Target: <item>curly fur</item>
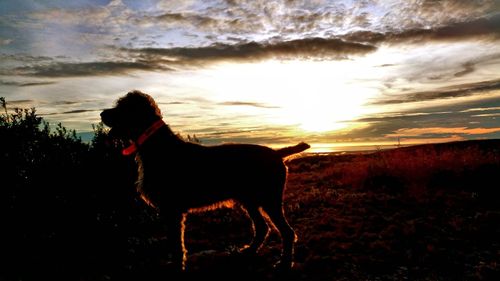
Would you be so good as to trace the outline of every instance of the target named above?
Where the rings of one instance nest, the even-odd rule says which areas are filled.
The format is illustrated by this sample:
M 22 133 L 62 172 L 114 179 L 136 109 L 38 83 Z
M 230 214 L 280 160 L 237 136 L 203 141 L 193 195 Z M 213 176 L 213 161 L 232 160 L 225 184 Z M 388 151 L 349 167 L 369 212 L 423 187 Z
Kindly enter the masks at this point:
M 253 223 L 254 237 L 251 244 L 243 248 L 242 252 L 255 253 L 261 247 L 270 229 L 264 216 L 276 227 L 282 238 L 282 255 L 279 265 L 286 270 L 293 265 L 293 250 L 296 239 L 295 233 L 286 220 L 283 210 L 283 193 L 285 186 L 287 169 L 283 162 L 283 158 L 310 148 L 304 143 L 276 150 L 263 146 L 247 144 L 229 144 L 217 146 L 204 146 L 183 141 L 166 125 L 158 130 L 139 147 L 136 154 L 139 175 L 136 187 L 141 197 L 148 205 L 157 209 L 168 228 L 168 240 L 172 243 L 174 262 L 180 270 L 185 268 L 186 250 L 184 246 L 184 222 L 188 212 L 212 210 L 224 206 L 231 206 L 235 201 L 245 208 Z M 114 135 L 134 141 L 152 124 L 162 118 L 160 110 L 152 97 L 139 91 L 132 91 L 117 101 L 114 108 L 104 110 L 101 114 L 102 122 L 110 127 Z

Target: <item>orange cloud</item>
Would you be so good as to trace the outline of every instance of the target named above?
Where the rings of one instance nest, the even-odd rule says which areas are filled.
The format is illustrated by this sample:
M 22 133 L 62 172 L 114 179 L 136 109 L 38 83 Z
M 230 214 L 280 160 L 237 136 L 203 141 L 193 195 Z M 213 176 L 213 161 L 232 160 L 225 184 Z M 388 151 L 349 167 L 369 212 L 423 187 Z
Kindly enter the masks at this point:
M 433 143 L 441 143 L 457 141 L 461 141 L 465 140 L 465 138 L 461 136 L 457 135 L 453 135 L 449 137 L 435 138 L 402 138 L 400 139 L 400 143 L 406 145 L 421 144 L 428 143 L 426 144 Z
M 473 135 L 489 134 L 497 132 L 500 132 L 500 128 L 477 128 L 457 127 L 453 127 L 449 128 L 445 127 L 432 127 L 428 128 L 404 128 L 396 130 L 394 133 L 386 135 L 386 137 L 415 137 L 424 135 L 437 134 L 452 134 L 456 135 L 460 134 Z

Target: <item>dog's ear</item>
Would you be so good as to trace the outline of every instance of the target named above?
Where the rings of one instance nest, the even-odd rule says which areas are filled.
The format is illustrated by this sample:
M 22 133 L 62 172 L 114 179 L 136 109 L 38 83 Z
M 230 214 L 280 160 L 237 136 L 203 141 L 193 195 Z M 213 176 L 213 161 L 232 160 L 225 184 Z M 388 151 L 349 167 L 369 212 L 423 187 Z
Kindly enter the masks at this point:
M 117 107 L 121 107 L 123 106 L 129 108 L 125 111 L 135 114 L 139 114 L 141 118 L 147 118 L 151 119 L 156 120 L 161 117 L 161 111 L 158 106 L 154 99 L 149 95 L 137 90 L 130 92 L 124 97 L 117 102 Z
M 113 109 L 106 110 L 101 113 L 101 117 L 104 123 L 112 128 L 115 137 L 135 140 L 149 127 L 156 121 L 161 118 L 161 113 L 156 103 L 152 97 L 139 91 L 133 91 L 117 100 L 116 105 Z

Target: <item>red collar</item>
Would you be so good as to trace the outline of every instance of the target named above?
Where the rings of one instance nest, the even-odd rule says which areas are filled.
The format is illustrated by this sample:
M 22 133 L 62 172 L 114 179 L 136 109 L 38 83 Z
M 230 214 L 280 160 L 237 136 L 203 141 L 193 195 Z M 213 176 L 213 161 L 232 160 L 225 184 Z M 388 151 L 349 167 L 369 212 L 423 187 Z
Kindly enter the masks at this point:
M 122 154 L 126 156 L 130 155 L 136 152 L 139 146 L 141 145 L 152 135 L 160 128 L 166 125 L 162 119 L 160 119 L 154 123 L 147 129 L 145 130 L 143 134 L 141 134 L 136 142 L 132 142 L 132 144 L 122 150 Z

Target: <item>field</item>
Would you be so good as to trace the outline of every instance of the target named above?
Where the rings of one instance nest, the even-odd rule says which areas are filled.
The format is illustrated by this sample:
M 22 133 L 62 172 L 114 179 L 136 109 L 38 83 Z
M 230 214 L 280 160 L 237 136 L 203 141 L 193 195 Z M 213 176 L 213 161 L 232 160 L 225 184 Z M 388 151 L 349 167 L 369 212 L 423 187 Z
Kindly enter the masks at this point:
M 234 250 L 251 240 L 251 225 L 244 212 L 237 208 L 189 215 L 187 220 L 186 241 L 188 252 L 187 271 L 178 277 L 170 268 L 164 228 L 156 213 L 139 200 L 134 188 L 135 168 L 134 160 L 120 156 L 119 144 L 112 142 L 101 127 L 96 127 L 96 136 L 91 145 L 83 143 L 61 126 L 50 132 L 32 110 L 18 112 L 8 118 L 0 116 L 1 190 L 3 224 L 0 240 L 3 265 L 0 269 L 0 280 L 148 280 L 194 279 L 241 280 L 500 280 L 500 140 L 484 140 L 416 146 L 370 152 L 323 155 L 310 155 L 286 160 L 289 167 L 288 185 L 285 194 L 285 211 L 298 236 L 294 269 L 288 274 L 274 272 L 273 265 L 279 258 L 280 238 L 273 232 L 256 257 L 239 257 Z
M 286 211 L 299 237 L 296 253 L 296 268 L 288 278 L 296 280 L 500 280 L 500 205 L 498 183 L 500 179 L 500 141 L 464 142 L 410 147 L 369 153 L 320 156 L 309 156 L 289 161 L 289 175 L 286 196 Z M 188 220 L 187 245 L 193 252 L 188 262 L 193 270 L 203 272 L 217 266 L 212 259 L 236 241 L 244 241 L 250 238 L 236 236 L 246 226 L 233 212 L 211 217 L 195 217 Z M 254 274 L 251 278 L 267 280 L 277 276 L 267 273 L 270 264 L 277 259 L 279 240 L 274 235 L 263 249 L 260 257 L 263 268 L 238 268 Z M 222 258 L 222 264 L 227 264 L 227 259 Z

